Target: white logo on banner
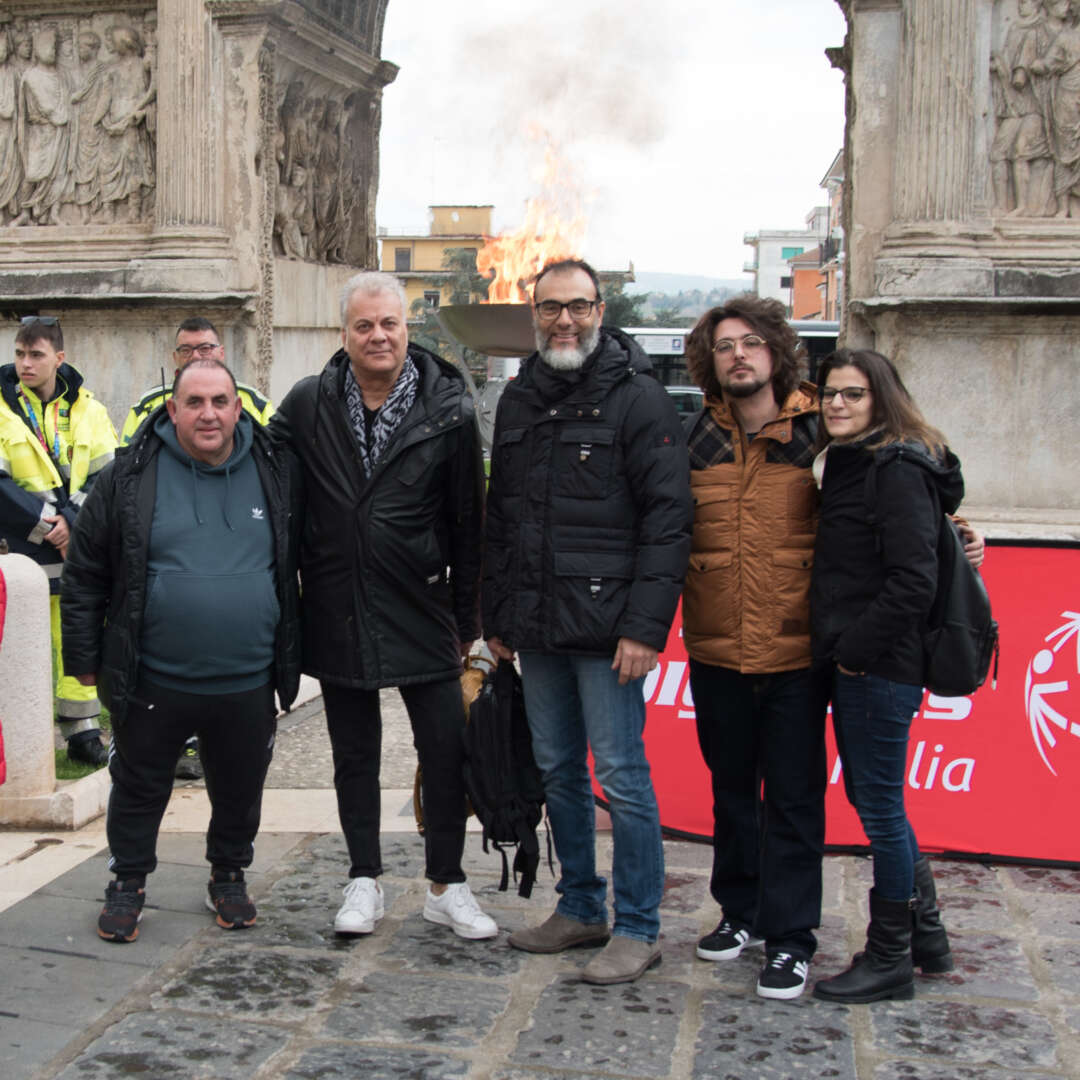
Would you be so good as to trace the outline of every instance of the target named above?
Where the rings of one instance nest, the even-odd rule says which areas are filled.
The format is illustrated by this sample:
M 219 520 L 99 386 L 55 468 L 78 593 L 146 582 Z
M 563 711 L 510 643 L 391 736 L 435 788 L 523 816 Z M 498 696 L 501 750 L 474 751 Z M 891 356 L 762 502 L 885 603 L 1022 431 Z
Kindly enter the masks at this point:
M 1080 724 L 1063 715 L 1051 702 L 1052 696 L 1067 693 L 1071 685 L 1067 677 L 1080 678 L 1080 612 L 1065 611 L 1060 616 L 1067 621 L 1045 637 L 1044 641 L 1053 647 L 1040 649 L 1028 664 L 1025 682 L 1025 709 L 1036 748 L 1046 767 L 1056 776 L 1058 772 L 1051 763 L 1047 753 L 1057 745 L 1057 738 L 1053 729 L 1080 738 Z M 1058 655 L 1066 644 L 1075 638 L 1075 663 L 1069 664 L 1068 654 Z M 1034 681 L 1045 677 L 1046 681 Z

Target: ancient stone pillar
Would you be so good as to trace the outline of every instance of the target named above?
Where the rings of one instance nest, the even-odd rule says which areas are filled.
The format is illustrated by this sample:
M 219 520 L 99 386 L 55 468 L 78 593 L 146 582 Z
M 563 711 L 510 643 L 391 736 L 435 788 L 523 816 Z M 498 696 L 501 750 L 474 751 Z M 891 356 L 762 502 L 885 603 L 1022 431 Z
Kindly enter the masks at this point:
M 166 148 L 171 168 L 159 175 L 155 222 L 156 231 L 205 226 L 220 230 L 223 221 L 222 170 L 220 158 L 221 100 L 217 92 L 216 70 L 220 67 L 211 33 L 211 23 L 204 0 L 169 0 L 169 17 L 159 24 L 157 84 L 159 145 Z
M 1044 536 L 1080 535 L 1080 491 L 1073 480 L 1080 467 L 1080 445 L 1061 436 L 1080 409 L 1080 279 L 1075 258 L 1080 230 L 1080 4 L 1059 0 L 838 0 L 847 18 L 848 36 L 836 59 L 845 70 L 847 93 L 845 232 L 849 240 L 845 279 L 846 344 L 878 348 L 896 362 L 908 386 L 963 460 L 969 504 L 984 518 Z
M 894 210 L 896 222 L 968 222 L 974 217 L 976 201 L 973 171 L 975 124 L 978 108 L 972 84 L 976 65 L 976 0 L 908 0 L 903 9 L 900 98 L 907 105 L 900 113 L 897 137 L 897 164 Z

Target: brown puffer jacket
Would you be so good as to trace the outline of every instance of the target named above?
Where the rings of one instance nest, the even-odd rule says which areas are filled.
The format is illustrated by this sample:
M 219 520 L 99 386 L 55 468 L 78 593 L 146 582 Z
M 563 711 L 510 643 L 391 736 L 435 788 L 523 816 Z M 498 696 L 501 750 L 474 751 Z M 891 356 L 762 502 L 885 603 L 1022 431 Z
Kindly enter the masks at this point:
M 693 466 L 690 480 L 695 501 L 692 550 L 683 597 L 684 640 L 689 655 L 695 660 L 745 673 L 770 673 L 810 667 L 809 592 L 817 518 L 817 493 L 810 469 L 817 430 L 818 406 L 815 386 L 804 382 L 788 397 L 777 419 L 766 425 L 749 444 L 725 402 L 711 399 L 689 436 Z

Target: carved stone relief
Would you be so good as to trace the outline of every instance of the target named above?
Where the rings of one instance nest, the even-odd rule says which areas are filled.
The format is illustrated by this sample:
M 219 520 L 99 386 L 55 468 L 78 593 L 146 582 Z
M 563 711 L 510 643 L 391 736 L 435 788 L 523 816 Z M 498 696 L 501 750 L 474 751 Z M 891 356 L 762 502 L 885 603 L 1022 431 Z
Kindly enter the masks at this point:
M 995 33 L 991 64 L 995 132 L 990 154 L 995 214 L 1013 217 L 1080 217 L 1080 0 L 999 0 L 995 7 Z
M 90 17 L 11 18 L 0 11 L 0 226 L 36 226 L 150 221 L 153 214 L 156 167 L 156 11 L 137 18 L 121 13 L 98 13 Z
M 278 168 L 274 217 L 275 252 L 290 259 L 329 263 L 347 263 L 349 242 L 352 233 L 355 193 L 363 191 L 360 155 L 348 130 L 357 102 L 364 99 L 356 92 L 346 96 L 318 88 L 311 79 L 298 75 L 286 81 L 281 96 L 274 141 L 275 160 Z

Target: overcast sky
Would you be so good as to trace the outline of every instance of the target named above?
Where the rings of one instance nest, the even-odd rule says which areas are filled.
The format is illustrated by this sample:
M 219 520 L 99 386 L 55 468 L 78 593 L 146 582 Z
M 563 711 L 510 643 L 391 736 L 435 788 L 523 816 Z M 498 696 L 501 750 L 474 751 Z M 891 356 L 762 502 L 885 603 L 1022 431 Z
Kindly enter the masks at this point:
M 522 223 L 526 199 L 541 192 L 542 152 L 529 127 L 550 130 L 568 166 L 561 179 L 569 200 L 583 198 L 587 221 L 584 256 L 601 268 L 677 272 L 736 278 L 753 252 L 742 244 L 743 232 L 772 227 L 803 227 L 808 210 L 825 201 L 819 182 L 842 144 L 844 94 L 841 72 L 831 69 L 822 51 L 843 41 L 845 23 L 835 0 L 667 0 L 667 4 L 615 3 L 611 0 L 552 0 L 528 6 L 506 0 L 389 0 L 381 55 L 401 67 L 397 80 L 385 89 L 377 218 L 379 226 L 425 226 L 430 204 L 494 204 L 495 229 L 514 229 Z

